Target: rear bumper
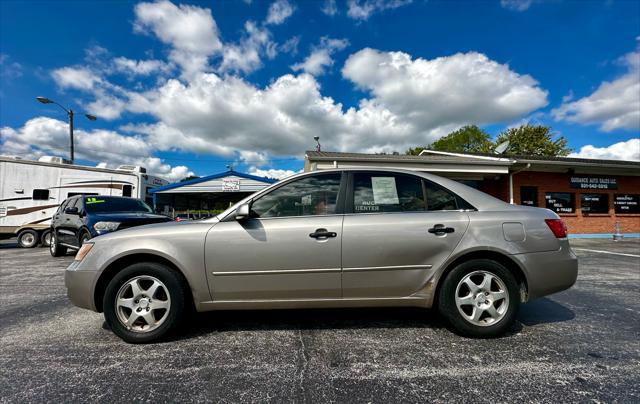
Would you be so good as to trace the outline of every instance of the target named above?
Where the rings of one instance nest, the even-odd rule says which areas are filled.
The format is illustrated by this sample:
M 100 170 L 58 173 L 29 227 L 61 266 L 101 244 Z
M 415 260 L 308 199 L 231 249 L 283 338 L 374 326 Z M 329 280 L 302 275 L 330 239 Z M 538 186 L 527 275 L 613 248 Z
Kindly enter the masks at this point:
M 512 258 L 516 259 L 525 273 L 527 279 L 528 293 L 528 299 L 531 300 L 564 290 L 569 288 L 576 283 L 578 272 L 578 261 L 577 257 L 571 249 L 567 240 L 562 240 L 560 249 L 556 251 L 541 252 L 520 254 L 513 255 Z
M 78 307 L 96 311 L 93 297 L 94 295 L 94 286 L 96 279 L 97 271 L 75 270 L 79 262 L 75 261 L 65 270 L 65 285 L 67 289 L 67 296 L 74 305 Z

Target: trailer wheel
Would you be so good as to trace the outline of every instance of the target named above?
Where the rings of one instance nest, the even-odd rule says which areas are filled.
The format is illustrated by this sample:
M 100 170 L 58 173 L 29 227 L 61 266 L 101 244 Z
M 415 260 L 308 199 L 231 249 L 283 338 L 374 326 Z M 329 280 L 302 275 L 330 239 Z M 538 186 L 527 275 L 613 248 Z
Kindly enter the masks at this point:
M 41 243 L 41 247 L 49 247 L 51 242 L 51 230 L 47 230 L 43 231 L 40 237 Z
M 35 230 L 31 229 L 26 229 L 19 232 L 17 236 L 17 240 L 20 247 L 25 248 L 31 248 L 35 247 L 38 243 L 39 239 L 39 235 Z

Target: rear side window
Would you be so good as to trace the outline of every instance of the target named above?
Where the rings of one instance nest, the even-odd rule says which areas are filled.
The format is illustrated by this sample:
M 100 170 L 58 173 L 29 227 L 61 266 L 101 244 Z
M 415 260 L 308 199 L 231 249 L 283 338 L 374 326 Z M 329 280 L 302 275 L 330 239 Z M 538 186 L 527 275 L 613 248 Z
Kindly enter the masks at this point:
M 457 197 L 449 191 L 433 183 L 425 181 L 425 185 L 427 197 L 427 208 L 429 211 L 450 210 L 459 210 Z
M 381 172 L 383 173 L 354 173 L 353 188 L 354 195 L 353 204 L 355 213 L 400 212 L 406 212 L 425 211 L 426 208 L 422 186 L 422 182 L 420 178 L 407 175 L 403 175 Z
M 49 198 L 49 190 L 47 189 L 35 189 L 33 190 L 32 199 L 35 200 L 48 200 Z

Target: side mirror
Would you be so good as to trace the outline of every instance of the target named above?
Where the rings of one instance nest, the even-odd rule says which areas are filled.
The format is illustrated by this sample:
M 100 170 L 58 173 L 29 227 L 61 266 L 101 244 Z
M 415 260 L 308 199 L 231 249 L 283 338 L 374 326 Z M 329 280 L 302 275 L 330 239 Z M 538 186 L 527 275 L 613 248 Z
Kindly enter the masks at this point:
M 250 204 L 246 203 L 241 205 L 236 209 L 235 216 L 235 220 L 240 221 L 248 219 L 250 216 Z
M 65 211 L 66 214 L 75 215 L 79 215 L 79 211 L 77 207 L 68 207 L 70 208 L 66 208 Z

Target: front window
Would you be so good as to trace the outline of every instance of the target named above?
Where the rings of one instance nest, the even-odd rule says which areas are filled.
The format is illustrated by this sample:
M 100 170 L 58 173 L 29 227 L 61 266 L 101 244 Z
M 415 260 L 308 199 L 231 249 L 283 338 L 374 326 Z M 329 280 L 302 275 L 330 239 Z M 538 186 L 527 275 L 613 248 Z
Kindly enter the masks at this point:
M 340 187 L 341 173 L 332 173 L 307 177 L 293 181 L 272 191 L 253 202 L 251 208 L 253 216 L 262 218 L 323 215 L 336 214 L 337 200 Z
M 609 201 L 608 194 L 581 194 L 581 210 L 583 214 L 607 214 L 609 211 Z
M 152 209 L 144 202 L 140 200 L 131 198 L 125 198 L 103 197 L 97 196 L 95 197 L 87 197 L 84 199 L 85 211 L 88 213 L 101 213 L 124 212 L 134 212 L 151 213 Z
M 575 193 L 557 192 L 548 192 L 545 194 L 546 208 L 551 210 L 559 214 L 573 214 L 575 211 Z

